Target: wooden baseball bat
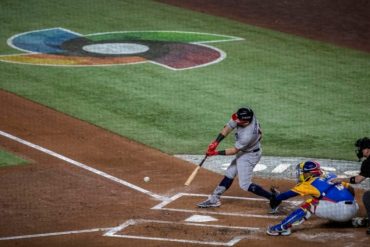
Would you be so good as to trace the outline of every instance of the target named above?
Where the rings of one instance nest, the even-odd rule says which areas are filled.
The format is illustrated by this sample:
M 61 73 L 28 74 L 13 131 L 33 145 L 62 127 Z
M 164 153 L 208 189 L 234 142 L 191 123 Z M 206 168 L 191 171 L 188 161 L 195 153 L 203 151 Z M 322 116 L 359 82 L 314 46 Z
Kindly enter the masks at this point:
M 184 185 L 186 186 L 190 185 L 192 181 L 193 181 L 199 170 L 207 158 L 208 157 L 206 154 L 205 156 L 199 164 L 194 170 L 191 174 L 186 181 Z

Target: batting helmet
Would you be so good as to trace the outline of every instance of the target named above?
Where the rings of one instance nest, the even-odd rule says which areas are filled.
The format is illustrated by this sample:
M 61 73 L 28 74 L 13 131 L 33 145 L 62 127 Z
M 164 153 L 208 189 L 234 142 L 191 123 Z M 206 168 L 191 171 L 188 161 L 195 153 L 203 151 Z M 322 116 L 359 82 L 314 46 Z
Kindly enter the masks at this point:
M 356 151 L 355 151 L 358 158 L 361 159 L 363 156 L 363 149 L 368 148 L 370 148 L 370 139 L 367 137 L 362 138 L 358 139 L 355 143 Z
M 254 114 L 252 110 L 248 107 L 238 108 L 237 112 L 232 115 L 232 119 L 237 122 L 247 122 L 245 121 L 251 122 L 251 121 L 253 118 Z
M 298 182 L 302 182 L 306 180 L 311 177 L 317 177 L 322 175 L 322 171 L 318 162 L 314 161 L 306 161 L 298 164 L 296 168 Z M 305 178 L 303 174 L 304 173 L 309 173 L 312 175 L 310 176 Z

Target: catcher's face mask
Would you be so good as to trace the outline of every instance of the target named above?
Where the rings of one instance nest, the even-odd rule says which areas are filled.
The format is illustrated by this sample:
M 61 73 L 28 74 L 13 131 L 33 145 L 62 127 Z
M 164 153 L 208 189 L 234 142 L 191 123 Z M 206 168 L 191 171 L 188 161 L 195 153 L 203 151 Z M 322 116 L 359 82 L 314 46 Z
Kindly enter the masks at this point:
M 314 161 L 305 161 L 307 162 L 302 162 L 297 165 L 296 168 L 296 173 L 297 183 L 300 183 L 306 181 L 311 177 L 317 177 L 322 175 L 323 173 L 320 167 L 320 164 Z
M 359 159 L 360 160 L 364 157 L 363 150 L 367 148 L 370 148 L 370 139 L 366 137 L 362 138 L 361 138 L 356 141 L 355 144 L 356 150 L 355 148 L 356 155 Z
M 355 151 L 356 155 L 357 156 L 359 160 L 361 160 L 363 156 L 363 152 L 362 151 L 358 146 Z
M 301 182 L 305 181 L 305 180 L 302 169 L 304 164 L 304 162 L 300 162 L 302 163 L 297 164 L 296 169 L 296 175 L 297 183 L 301 183 Z

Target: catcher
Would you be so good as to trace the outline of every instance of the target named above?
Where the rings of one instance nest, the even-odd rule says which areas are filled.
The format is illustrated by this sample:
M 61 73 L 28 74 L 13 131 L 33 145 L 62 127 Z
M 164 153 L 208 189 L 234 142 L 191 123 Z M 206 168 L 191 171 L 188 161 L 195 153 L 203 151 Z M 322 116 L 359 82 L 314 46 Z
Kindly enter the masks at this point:
M 291 229 L 293 225 L 298 225 L 309 219 L 312 214 L 314 214 L 318 217 L 338 222 L 345 222 L 349 221 L 357 214 L 359 207 L 354 197 L 354 190 L 349 184 L 344 182 L 337 184 L 335 184 L 329 181 L 337 176 L 333 173 L 326 175 L 324 174 L 320 167 L 320 163 L 313 161 L 306 161 L 297 165 L 297 176 L 298 184 L 293 188 L 286 192 L 279 194 L 273 198 L 271 203 L 278 205 L 282 201 L 298 195 L 305 196 L 309 195 L 313 197 L 307 200 L 297 209 L 289 215 L 280 223 L 274 226 L 268 227 L 267 232 L 268 235 L 276 236 L 281 235 L 286 236 L 291 234 Z

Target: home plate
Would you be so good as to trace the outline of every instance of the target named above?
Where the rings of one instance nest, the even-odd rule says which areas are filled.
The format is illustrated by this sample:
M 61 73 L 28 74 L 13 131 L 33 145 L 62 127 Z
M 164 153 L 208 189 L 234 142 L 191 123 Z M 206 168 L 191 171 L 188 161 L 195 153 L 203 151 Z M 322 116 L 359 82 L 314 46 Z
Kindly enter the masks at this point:
M 216 218 L 210 216 L 202 215 L 194 215 L 190 217 L 185 220 L 187 222 L 203 222 L 218 221 Z

